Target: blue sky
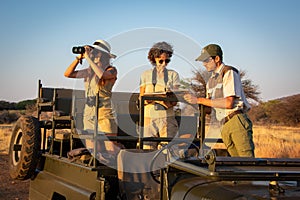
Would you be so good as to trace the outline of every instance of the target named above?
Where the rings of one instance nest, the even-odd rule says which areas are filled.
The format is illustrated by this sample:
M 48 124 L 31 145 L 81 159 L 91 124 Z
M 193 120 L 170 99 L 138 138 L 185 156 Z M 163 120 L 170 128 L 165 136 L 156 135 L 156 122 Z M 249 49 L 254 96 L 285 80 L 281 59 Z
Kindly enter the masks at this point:
M 203 1 L 199 0 L 189 1 L 176 0 L 170 1 L 98 1 L 57 0 L 47 1 L 19 1 L 13 0 L 1 2 L 0 22 L 1 26 L 0 39 L 1 43 L 0 54 L 1 61 L 0 88 L 0 100 L 17 101 L 36 98 L 37 94 L 37 83 L 40 78 L 44 85 L 50 87 L 81 87 L 82 80 L 77 81 L 65 78 L 63 74 L 68 65 L 72 62 L 75 56 L 71 51 L 72 46 L 90 44 L 97 39 L 107 39 L 111 44 L 113 53 L 119 56 L 113 63 L 119 68 L 119 78 L 114 90 L 123 90 L 136 91 L 138 87 L 138 79 L 142 70 L 150 67 L 147 57 L 147 49 L 156 42 L 164 40 L 174 45 L 175 55 L 168 67 L 176 69 L 182 78 L 192 77 L 191 71 L 195 68 L 204 69 L 199 62 L 194 61 L 202 47 L 210 43 L 218 43 L 223 49 L 225 63 L 246 71 L 249 78 L 260 88 L 261 96 L 264 101 L 300 93 L 300 68 L 297 64 L 300 50 L 300 16 L 299 12 L 300 2 L 296 0 L 261 1 L 257 0 L 249 1 L 236 0 L 228 1 Z

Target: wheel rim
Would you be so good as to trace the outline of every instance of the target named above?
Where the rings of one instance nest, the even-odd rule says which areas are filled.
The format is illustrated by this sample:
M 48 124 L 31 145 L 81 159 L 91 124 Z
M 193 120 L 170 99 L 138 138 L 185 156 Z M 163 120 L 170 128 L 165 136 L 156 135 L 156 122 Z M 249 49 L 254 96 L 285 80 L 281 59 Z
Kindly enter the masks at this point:
M 19 161 L 21 156 L 22 142 L 22 136 L 23 134 L 21 129 L 19 129 L 17 133 L 14 141 L 13 150 L 12 161 L 13 159 L 13 165 L 17 165 Z

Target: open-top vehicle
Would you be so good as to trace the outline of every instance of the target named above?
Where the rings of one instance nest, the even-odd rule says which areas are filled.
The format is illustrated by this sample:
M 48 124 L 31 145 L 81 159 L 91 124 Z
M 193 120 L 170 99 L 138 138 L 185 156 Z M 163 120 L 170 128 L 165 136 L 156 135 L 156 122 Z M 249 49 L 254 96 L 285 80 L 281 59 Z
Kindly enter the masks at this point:
M 43 87 L 40 80 L 38 84 L 37 116 L 23 116 L 19 118 L 13 130 L 9 151 L 10 159 L 10 174 L 12 178 L 21 180 L 30 179 L 30 199 L 84 199 L 88 200 L 133 199 L 159 199 L 163 200 L 172 199 L 268 199 L 272 198 L 281 199 L 300 199 L 300 159 L 248 158 L 221 156 L 220 150 L 214 149 L 205 150 L 203 143 L 210 142 L 210 138 L 205 138 L 205 120 L 204 109 L 201 105 L 198 112 L 188 116 L 178 115 L 179 133 L 193 133 L 196 138 L 143 138 L 143 116 L 145 100 L 162 100 L 166 98 L 181 101 L 180 91 L 175 96 L 171 94 L 147 95 L 138 102 L 138 94 L 119 92 L 113 92 L 113 104 L 116 111 L 118 123 L 118 137 L 106 136 L 98 133 L 96 128 L 91 134 L 83 129 L 83 111 L 85 103 L 84 91 L 71 89 Z M 96 151 L 87 151 L 84 147 L 85 139 L 118 141 L 126 147 L 120 151 L 117 161 L 114 165 L 105 165 L 97 160 Z M 155 152 L 143 149 L 143 141 L 150 141 L 163 142 L 161 148 Z M 273 180 L 278 181 L 285 191 L 276 193 L 269 191 L 268 182 Z M 51 116 L 45 119 L 42 113 L 47 113 Z M 191 156 L 190 152 L 195 152 Z

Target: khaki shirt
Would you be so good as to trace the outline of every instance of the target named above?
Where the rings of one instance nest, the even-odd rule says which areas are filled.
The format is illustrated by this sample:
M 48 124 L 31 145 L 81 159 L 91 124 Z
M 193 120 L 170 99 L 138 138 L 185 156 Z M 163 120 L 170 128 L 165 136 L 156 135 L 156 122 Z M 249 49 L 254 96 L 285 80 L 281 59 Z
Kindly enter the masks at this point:
M 155 86 L 155 88 L 152 82 L 152 69 L 150 69 L 143 72 L 140 79 L 140 86 L 145 86 L 145 93 L 161 92 L 165 92 L 167 88 L 169 90 L 173 90 L 175 86 L 179 86 L 180 85 L 180 81 L 178 73 L 175 71 L 170 69 L 166 69 L 168 70 L 168 79 L 167 83 L 164 82 L 164 78 L 157 78 L 157 82 Z M 154 107 L 154 103 L 145 106 L 145 113 L 144 117 L 159 118 L 163 118 L 168 116 L 174 116 L 174 112 L 173 107 L 170 108 L 166 110 L 155 110 Z

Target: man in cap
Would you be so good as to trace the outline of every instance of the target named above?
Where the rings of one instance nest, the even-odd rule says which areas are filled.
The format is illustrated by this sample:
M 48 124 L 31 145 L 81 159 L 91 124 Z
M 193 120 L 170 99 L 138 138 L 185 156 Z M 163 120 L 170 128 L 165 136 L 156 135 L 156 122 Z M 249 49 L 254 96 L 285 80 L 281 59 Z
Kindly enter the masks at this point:
M 236 68 L 223 64 L 223 53 L 221 47 L 216 44 L 210 44 L 202 49 L 201 54 L 195 61 L 202 61 L 204 66 L 208 72 L 213 72 L 207 83 L 206 87 L 207 91 L 206 98 L 198 98 L 190 94 L 185 94 L 184 99 L 188 102 L 194 104 L 201 104 L 207 106 L 212 107 L 212 113 L 222 126 L 221 130 L 221 134 L 223 141 L 226 146 L 228 151 L 231 156 L 240 157 L 254 157 L 254 145 L 252 137 L 252 123 L 246 113 L 250 108 L 250 106 L 245 97 L 239 72 Z
M 210 44 L 203 48 L 200 55 L 195 61 L 202 61 L 205 68 L 212 74 L 208 81 L 206 88 L 207 88 L 207 98 L 198 98 L 190 94 L 186 94 L 183 98 L 190 103 L 196 104 L 202 104 L 214 108 L 213 110 L 216 118 L 222 125 L 221 134 L 223 141 L 226 146 L 229 153 L 232 157 L 254 157 L 254 145 L 252 137 L 252 123 L 246 113 L 250 108 L 250 106 L 245 97 L 239 72 L 236 68 L 223 64 L 223 53 L 221 47 L 216 44 Z M 269 188 L 270 192 L 279 193 L 284 193 L 284 189 L 280 187 L 277 181 L 271 181 L 269 184 Z

